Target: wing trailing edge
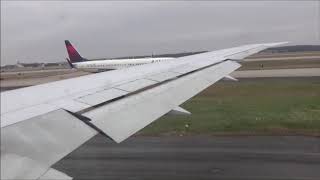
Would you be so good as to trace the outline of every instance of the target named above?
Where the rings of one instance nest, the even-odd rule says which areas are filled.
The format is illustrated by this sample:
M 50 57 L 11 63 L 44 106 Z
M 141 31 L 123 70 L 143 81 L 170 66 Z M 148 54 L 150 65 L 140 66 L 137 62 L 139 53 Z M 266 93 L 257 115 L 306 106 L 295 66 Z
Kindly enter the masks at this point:
M 71 152 L 98 133 L 98 132 L 89 126 L 80 119 L 66 111 L 62 109 L 60 109 L 29 119 L 29 120 L 14 124 L 1 129 L 1 179 L 38 179 L 41 175 L 45 174 L 50 167 L 55 163 Z M 24 147 L 22 148 L 16 148 L 18 147 Z
M 115 141 L 119 143 L 126 139 L 160 117 L 166 114 L 217 81 L 234 71 L 236 69 L 240 67 L 240 64 L 231 61 L 227 61 L 216 65 L 212 66 L 190 74 L 178 79 L 170 81 L 167 83 L 157 87 L 152 88 L 142 92 L 119 100 L 104 106 L 99 107 L 83 114 L 83 116 L 90 118 L 92 123 Z

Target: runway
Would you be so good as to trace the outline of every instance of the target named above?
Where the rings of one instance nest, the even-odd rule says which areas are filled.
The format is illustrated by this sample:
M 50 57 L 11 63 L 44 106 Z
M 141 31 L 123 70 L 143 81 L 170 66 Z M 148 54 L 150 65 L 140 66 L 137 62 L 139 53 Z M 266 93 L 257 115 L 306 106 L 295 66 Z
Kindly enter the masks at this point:
M 174 180 L 198 179 L 248 180 L 255 180 L 259 179 L 268 180 L 320 180 L 320 139 L 315 137 L 281 136 L 282 137 L 268 136 L 218 137 L 206 136 L 184 137 L 144 137 L 140 136 L 130 138 L 123 143 L 117 144 L 99 135 L 72 153 L 53 167 L 60 170 L 77 179 L 120 179 L 124 180 L 143 179 L 159 179 Z
M 236 78 L 250 78 L 269 77 L 311 77 L 320 76 L 320 68 L 298 68 L 296 69 L 281 69 L 261 70 L 252 70 L 238 71 L 234 71 L 231 75 Z
M 25 87 L 30 86 L 47 83 L 61 80 L 66 79 L 73 78 L 89 74 L 88 72 L 79 71 L 67 70 L 63 69 L 60 71 L 57 70 L 53 71 L 37 71 L 21 72 L 17 72 L 1 73 L 1 79 L 2 77 L 1 84 L 1 88 L 10 89 L 17 87 Z
M 1 91 L 6 90 L 14 89 L 20 87 L 24 87 L 36 85 L 55 81 L 77 77 L 89 74 L 88 72 L 79 71 L 63 70 L 61 74 L 56 70 L 55 71 L 51 71 L 48 73 L 55 73 L 51 75 L 47 75 L 45 71 L 29 72 L 26 74 L 17 75 L 13 73 L 1 73 Z M 282 69 L 260 70 L 252 70 L 234 71 L 231 75 L 236 78 L 247 78 L 270 77 L 309 77 L 320 76 L 320 68 L 298 68 L 294 69 Z

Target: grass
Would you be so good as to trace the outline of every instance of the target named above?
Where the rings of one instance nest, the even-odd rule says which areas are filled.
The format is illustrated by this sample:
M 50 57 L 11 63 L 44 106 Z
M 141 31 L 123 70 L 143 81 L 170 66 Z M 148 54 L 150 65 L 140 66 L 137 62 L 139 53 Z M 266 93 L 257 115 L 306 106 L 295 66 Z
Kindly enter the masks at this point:
M 184 108 L 192 112 L 192 116 L 165 116 L 145 128 L 141 133 L 145 135 L 182 134 L 278 134 L 293 134 L 316 135 L 320 135 L 320 78 L 294 78 L 278 79 L 274 78 L 268 79 L 261 79 L 244 79 L 239 82 L 220 82 L 209 88 L 183 105 Z M 188 124 L 188 129 L 184 126 Z

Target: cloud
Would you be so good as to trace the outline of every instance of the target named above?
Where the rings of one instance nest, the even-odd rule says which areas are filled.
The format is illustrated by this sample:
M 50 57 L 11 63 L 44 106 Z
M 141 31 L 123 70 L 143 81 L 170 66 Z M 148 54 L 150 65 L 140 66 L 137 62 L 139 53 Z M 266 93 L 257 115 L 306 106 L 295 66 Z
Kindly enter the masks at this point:
M 70 39 L 78 48 L 83 56 L 89 57 L 110 57 L 134 55 L 144 55 L 154 53 L 160 53 L 205 50 L 211 50 L 249 43 L 279 41 L 289 41 L 295 44 L 319 44 L 319 6 L 317 1 L 261 1 L 231 1 L 223 2 L 215 1 L 167 2 L 157 1 L 151 2 L 141 1 L 137 2 L 87 1 L 1 1 L 1 64 L 14 64 L 18 60 L 22 62 L 50 62 L 63 61 L 66 56 L 63 40 Z

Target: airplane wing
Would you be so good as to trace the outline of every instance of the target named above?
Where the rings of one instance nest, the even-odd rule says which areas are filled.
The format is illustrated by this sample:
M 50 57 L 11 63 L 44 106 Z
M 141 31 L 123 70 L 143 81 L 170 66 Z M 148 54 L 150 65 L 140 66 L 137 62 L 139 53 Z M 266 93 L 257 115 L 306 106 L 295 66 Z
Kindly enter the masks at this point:
M 51 168 L 52 165 L 94 136 L 99 133 L 119 143 L 157 119 L 173 110 L 178 111 L 184 111 L 179 106 L 209 86 L 228 75 L 241 66 L 237 61 L 269 47 L 279 45 L 283 43 L 274 43 L 270 44 L 259 44 L 249 45 L 194 55 L 179 58 L 174 61 L 151 64 L 95 74 L 9 91 L 1 93 L 1 179 L 73 179 L 63 173 Z

